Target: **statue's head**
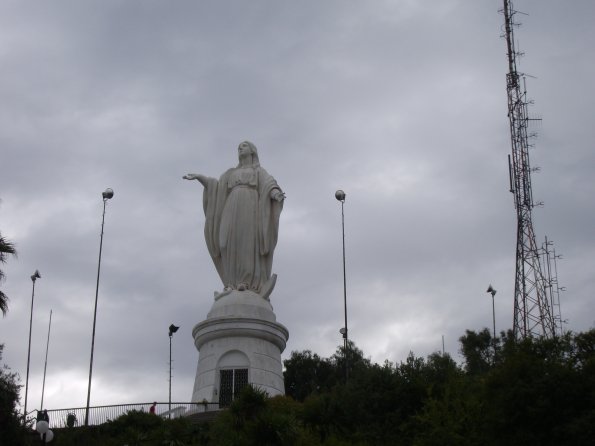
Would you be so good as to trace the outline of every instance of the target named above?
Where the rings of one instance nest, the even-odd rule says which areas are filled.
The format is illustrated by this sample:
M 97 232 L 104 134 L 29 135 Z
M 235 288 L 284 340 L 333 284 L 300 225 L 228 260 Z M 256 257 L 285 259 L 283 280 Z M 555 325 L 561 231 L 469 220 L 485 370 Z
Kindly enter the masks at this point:
M 240 165 L 250 165 L 254 167 L 260 166 L 259 161 L 258 154 L 256 146 L 252 143 L 248 141 L 244 141 L 238 145 L 238 156 L 240 161 Z M 244 164 L 242 163 L 243 159 L 248 159 Z

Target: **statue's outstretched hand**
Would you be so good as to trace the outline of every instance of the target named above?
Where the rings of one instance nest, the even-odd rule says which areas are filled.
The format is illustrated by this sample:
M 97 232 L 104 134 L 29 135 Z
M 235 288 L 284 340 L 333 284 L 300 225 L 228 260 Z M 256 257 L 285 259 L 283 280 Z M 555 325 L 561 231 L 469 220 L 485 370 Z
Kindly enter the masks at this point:
M 285 200 L 286 196 L 281 190 L 277 189 L 275 189 L 272 194 L 272 198 L 277 201 L 279 202 L 283 202 Z
M 190 173 L 183 176 L 183 179 L 190 180 L 198 180 L 204 186 L 206 186 L 207 179 L 208 178 L 203 175 L 199 174 Z

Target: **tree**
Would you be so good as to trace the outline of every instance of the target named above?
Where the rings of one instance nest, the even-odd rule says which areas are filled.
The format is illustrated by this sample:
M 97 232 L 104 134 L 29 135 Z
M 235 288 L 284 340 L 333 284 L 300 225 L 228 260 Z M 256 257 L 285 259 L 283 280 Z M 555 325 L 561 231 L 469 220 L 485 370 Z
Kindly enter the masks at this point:
M 6 262 L 9 255 L 16 255 L 16 250 L 13 244 L 9 241 L 2 237 L 0 233 L 0 264 Z M 8 306 L 7 304 L 8 298 L 0 289 L 0 310 L 4 316 L 8 310 Z M 5 276 L 1 268 L 0 271 L 0 281 L 1 283 Z
M 481 332 L 466 330 L 465 334 L 458 339 L 461 345 L 461 352 L 465 358 L 465 370 L 471 375 L 479 375 L 488 371 L 493 366 L 495 358 L 495 342 L 488 328 L 484 328 Z
M 18 383 L 18 376 L 3 364 L 0 369 L 0 446 L 19 444 L 24 444 L 25 435 L 25 431 L 20 422 L 17 407 L 19 400 L 19 392 L 20 386 Z M 0 361 L 2 358 L 2 353 L 4 345 L 0 343 Z
M 479 384 L 471 383 L 469 377 L 462 374 L 451 374 L 440 394 L 432 395 L 426 400 L 422 409 L 414 416 L 411 425 L 413 431 L 411 444 L 418 446 L 450 446 L 483 445 L 488 444 L 484 438 L 481 420 L 482 406 L 481 396 L 478 392 Z
M 593 339 L 589 343 L 589 334 L 576 335 L 568 333 L 562 336 L 553 338 L 527 338 L 516 341 L 509 337 L 504 343 L 496 366 L 482 376 L 486 434 L 496 444 L 518 445 L 531 444 L 549 445 L 568 444 L 578 445 L 591 444 L 595 433 L 595 412 L 594 408 L 595 382 L 593 371 L 588 365 L 593 359 Z
M 335 366 L 331 361 L 322 358 L 309 350 L 306 350 L 301 352 L 293 351 L 289 359 L 283 361 L 285 366 L 284 377 L 286 394 L 297 401 L 304 401 L 309 395 L 322 392 L 329 391 L 340 379 Z
M 348 340 L 346 346 L 339 346 L 331 357 L 330 360 L 336 367 L 344 377 L 346 361 L 347 361 L 348 376 L 351 376 L 360 372 L 365 371 L 371 366 L 371 361 L 369 358 L 365 358 L 362 350 L 358 348 L 352 340 Z

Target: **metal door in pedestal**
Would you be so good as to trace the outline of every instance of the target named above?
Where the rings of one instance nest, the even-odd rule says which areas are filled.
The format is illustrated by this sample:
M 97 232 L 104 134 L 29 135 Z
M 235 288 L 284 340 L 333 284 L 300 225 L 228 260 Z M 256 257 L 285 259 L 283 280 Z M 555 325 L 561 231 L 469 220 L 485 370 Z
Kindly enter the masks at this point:
M 248 369 L 226 369 L 220 370 L 219 401 L 220 407 L 228 407 L 235 398 L 248 383 Z

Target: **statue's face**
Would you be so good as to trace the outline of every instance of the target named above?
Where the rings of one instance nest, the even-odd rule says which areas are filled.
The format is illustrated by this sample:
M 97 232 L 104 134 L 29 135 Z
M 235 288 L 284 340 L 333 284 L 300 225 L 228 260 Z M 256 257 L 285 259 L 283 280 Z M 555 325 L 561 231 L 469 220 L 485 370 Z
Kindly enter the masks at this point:
M 238 149 L 238 153 L 239 157 L 240 157 L 252 154 L 252 149 L 249 143 L 245 142 L 243 142 L 239 145 Z

